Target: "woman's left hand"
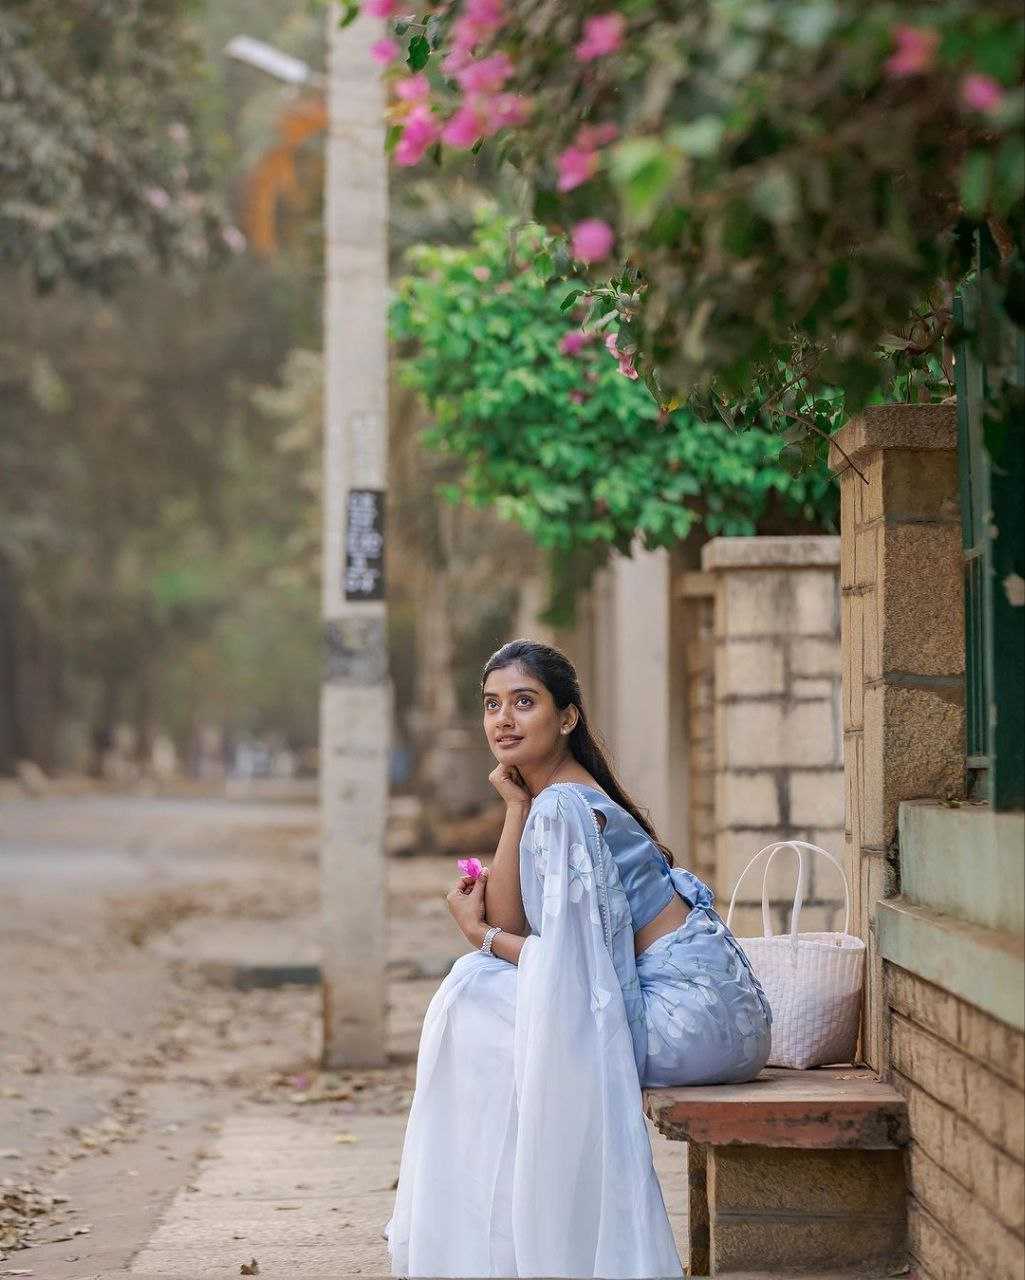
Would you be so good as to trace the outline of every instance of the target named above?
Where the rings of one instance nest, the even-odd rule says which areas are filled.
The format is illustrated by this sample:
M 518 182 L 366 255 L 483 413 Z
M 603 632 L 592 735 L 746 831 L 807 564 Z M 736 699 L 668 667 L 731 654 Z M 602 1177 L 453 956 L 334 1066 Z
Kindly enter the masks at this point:
M 487 874 L 486 870 L 475 879 L 469 876 L 462 876 L 456 886 L 446 896 L 448 907 L 461 931 L 469 941 L 479 946 L 486 926 L 484 914 L 484 891 Z

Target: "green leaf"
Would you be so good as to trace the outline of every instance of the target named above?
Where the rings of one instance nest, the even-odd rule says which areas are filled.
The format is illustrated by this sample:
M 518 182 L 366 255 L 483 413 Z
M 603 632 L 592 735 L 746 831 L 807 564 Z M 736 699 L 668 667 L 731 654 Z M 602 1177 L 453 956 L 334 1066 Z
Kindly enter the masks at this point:
M 343 30 L 354 22 L 360 11 L 360 0 L 340 0 L 339 10 L 338 27 Z
M 585 291 L 580 289 L 570 291 L 563 300 L 560 306 L 560 311 L 564 312 L 570 309 L 580 297 L 584 295 Z
M 657 138 L 644 137 L 627 140 L 616 146 L 611 153 L 611 173 L 613 180 L 622 191 L 628 211 L 641 222 L 648 221 L 679 172 L 681 163 L 679 156 Z
M 388 127 L 385 137 L 385 151 L 388 156 L 392 154 L 402 134 L 402 126 L 398 124 L 393 124 Z
M 693 157 L 707 157 L 713 155 L 719 147 L 725 131 L 725 121 L 716 116 L 708 115 L 698 118 L 689 124 L 676 127 L 670 130 L 668 135 L 670 142 L 684 154 Z
M 963 208 L 968 215 L 975 218 L 981 218 L 985 212 L 989 201 L 992 180 L 993 160 L 991 153 L 987 151 L 975 150 L 966 156 L 962 169 L 960 183 L 960 192 Z
M 422 70 L 429 60 L 431 51 L 429 41 L 421 34 L 417 34 L 409 41 L 407 64 L 414 73 Z

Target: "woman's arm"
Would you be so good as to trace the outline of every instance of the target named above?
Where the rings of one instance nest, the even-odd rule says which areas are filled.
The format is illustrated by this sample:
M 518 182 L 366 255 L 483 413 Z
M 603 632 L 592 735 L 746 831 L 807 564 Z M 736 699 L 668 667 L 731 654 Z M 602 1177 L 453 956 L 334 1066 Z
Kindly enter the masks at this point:
M 530 804 L 513 802 L 507 805 L 504 825 L 487 879 L 484 915 L 489 924 L 499 925 L 510 934 L 526 936 L 531 930 L 524 911 L 520 884 L 519 845 L 530 808 Z M 504 934 L 498 934 L 499 946 L 508 946 Z M 496 954 L 502 954 L 502 958 L 514 959 L 502 953 L 496 948 Z M 483 940 L 483 933 L 477 945 Z
M 493 937 L 491 950 L 493 955 L 518 965 L 520 953 L 527 938 L 507 931 L 503 927 L 501 931 Z M 483 942 L 484 936 L 490 924 L 484 923 L 477 929 L 469 940 L 479 949 Z

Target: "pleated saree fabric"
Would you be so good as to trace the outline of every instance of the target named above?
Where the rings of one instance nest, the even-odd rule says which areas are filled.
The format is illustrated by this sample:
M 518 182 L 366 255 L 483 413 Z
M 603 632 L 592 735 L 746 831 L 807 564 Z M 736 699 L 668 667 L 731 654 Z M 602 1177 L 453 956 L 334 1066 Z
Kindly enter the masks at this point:
M 655 1169 L 640 1096 L 651 1046 L 660 1050 L 659 1075 L 671 1074 L 674 1059 L 686 1079 L 694 1051 L 705 1077 L 752 1078 L 768 1054 L 768 1015 L 753 977 L 727 944 L 716 947 L 713 960 L 746 1001 L 741 1019 L 721 1012 L 714 1045 L 699 1045 L 686 1033 L 676 1005 L 657 992 L 658 984 L 678 986 L 658 940 L 635 961 L 632 916 L 612 852 L 602 837 L 593 811 L 578 784 L 551 784 L 535 798 L 520 844 L 521 891 L 530 930 L 517 965 L 476 951 L 460 956 L 434 995 L 425 1015 L 393 1213 L 385 1229 L 394 1277 L 600 1277 L 610 1280 L 684 1276 Z M 697 907 L 671 937 L 684 947 L 689 926 L 697 944 L 705 912 Z M 687 1013 L 711 1008 L 704 987 L 690 985 L 684 1001 Z M 650 1002 L 638 973 L 650 952 L 655 960 Z M 689 968 L 695 974 L 710 973 L 707 957 Z M 706 887 L 690 876 L 690 901 Z M 694 1024 L 702 1036 L 715 1024 Z

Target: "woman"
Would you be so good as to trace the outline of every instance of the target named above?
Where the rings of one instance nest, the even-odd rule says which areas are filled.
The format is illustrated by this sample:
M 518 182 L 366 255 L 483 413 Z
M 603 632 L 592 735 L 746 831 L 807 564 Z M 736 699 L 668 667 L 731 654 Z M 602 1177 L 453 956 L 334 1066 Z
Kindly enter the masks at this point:
M 489 778 L 506 802 L 506 817 L 492 867 L 475 881 L 465 876 L 446 898 L 455 920 L 475 950 L 459 957 L 431 1001 L 425 1016 L 393 1214 L 385 1229 L 394 1276 L 417 1277 L 681 1277 L 683 1273 L 655 1170 L 642 1108 L 641 1086 L 746 1081 L 757 1075 L 768 1057 L 772 1013 L 739 945 L 712 908 L 713 894 L 695 875 L 672 866 L 672 856 L 616 780 L 587 723 L 579 684 L 570 660 L 549 646 L 519 639 L 503 646 L 487 661 L 482 678 L 483 722 L 489 746 L 499 763 Z

